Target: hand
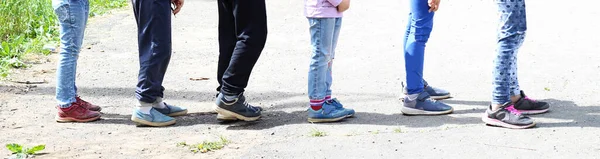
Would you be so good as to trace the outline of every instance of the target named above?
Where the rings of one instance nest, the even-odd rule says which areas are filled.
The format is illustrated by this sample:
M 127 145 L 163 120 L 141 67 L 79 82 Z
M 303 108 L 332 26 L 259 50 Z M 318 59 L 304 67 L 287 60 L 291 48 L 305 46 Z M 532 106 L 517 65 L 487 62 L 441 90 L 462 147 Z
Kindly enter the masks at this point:
M 428 0 L 428 4 L 430 8 L 429 11 L 430 12 L 434 12 L 438 10 L 439 8 L 440 0 Z
M 171 0 L 171 2 L 175 7 L 176 8 L 172 9 L 173 14 L 175 15 L 180 12 L 181 8 L 183 7 L 184 1 L 185 0 Z
M 350 5 L 350 0 L 342 0 L 342 1 L 337 7 L 338 12 L 343 12 L 349 9 Z

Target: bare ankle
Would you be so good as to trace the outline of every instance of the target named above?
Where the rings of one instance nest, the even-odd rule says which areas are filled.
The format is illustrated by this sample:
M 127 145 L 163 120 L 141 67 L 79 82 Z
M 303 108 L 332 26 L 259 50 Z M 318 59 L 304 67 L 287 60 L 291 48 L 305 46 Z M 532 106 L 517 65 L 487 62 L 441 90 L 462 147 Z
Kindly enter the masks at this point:
M 519 95 L 511 96 L 510 99 L 512 103 L 516 103 L 521 97 L 520 93 Z

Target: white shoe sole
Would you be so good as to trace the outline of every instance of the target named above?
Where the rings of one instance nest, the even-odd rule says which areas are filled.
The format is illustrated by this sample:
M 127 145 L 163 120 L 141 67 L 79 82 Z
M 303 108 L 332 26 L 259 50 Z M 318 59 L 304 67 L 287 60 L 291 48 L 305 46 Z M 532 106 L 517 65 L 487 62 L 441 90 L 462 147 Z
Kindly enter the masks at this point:
M 533 127 L 537 124 L 534 122 L 531 123 L 533 124 L 525 125 L 516 125 L 508 124 L 498 120 L 489 118 L 488 119 L 487 114 L 484 114 L 482 117 L 482 119 L 486 124 L 495 126 L 508 128 L 513 129 L 524 129 Z
M 176 123 L 176 121 L 175 119 L 170 121 L 160 123 L 158 122 L 151 122 L 140 119 L 133 116 L 131 118 L 132 121 L 137 123 L 141 125 L 153 126 L 154 127 L 162 127 L 172 125 Z
M 451 98 L 451 94 L 447 94 L 449 95 L 437 96 L 431 96 L 429 97 L 435 100 L 440 100 L 447 99 Z
M 406 107 L 402 106 L 401 112 L 405 115 L 438 115 L 449 114 L 453 112 L 453 108 L 449 109 L 451 110 L 441 111 L 428 111 L 417 109 Z
M 262 116 L 252 117 L 246 117 L 236 113 L 230 111 L 225 109 L 223 109 L 215 105 L 214 108 L 217 113 L 222 115 L 223 117 L 227 118 L 234 117 L 240 120 L 249 121 L 253 121 L 257 120 Z M 218 114 L 217 116 L 219 116 Z

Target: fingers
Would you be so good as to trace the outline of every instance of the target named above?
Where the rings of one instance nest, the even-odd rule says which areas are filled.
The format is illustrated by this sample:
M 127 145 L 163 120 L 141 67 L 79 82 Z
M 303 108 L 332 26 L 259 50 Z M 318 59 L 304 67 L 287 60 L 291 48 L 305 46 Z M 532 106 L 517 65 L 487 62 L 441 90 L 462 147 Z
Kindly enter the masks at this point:
M 172 4 L 176 6 L 175 7 L 173 10 L 173 14 L 175 15 L 180 12 L 181 8 L 183 7 L 184 1 L 185 0 L 171 0 Z
M 428 4 L 430 8 L 429 7 L 429 12 L 434 12 L 438 10 L 439 8 L 439 1 L 431 0 L 430 0 Z

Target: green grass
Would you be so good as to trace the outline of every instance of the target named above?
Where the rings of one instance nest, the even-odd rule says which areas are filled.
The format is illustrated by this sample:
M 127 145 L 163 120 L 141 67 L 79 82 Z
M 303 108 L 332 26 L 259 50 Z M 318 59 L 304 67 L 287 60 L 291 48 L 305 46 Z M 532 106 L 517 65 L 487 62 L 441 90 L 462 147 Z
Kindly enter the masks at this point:
M 321 131 L 315 128 L 312 128 L 312 129 L 309 135 L 313 137 L 322 137 L 327 136 L 327 133 L 323 131 Z
M 42 48 L 48 44 L 54 46 L 58 45 L 58 35 L 59 33 L 57 20 L 52 7 L 52 0 L 0 0 L 0 34 L 0 78 L 8 76 L 9 68 L 15 68 L 26 67 L 25 63 L 20 59 L 27 53 L 40 53 L 47 54 L 50 52 Z M 123 7 L 128 4 L 128 0 L 90 0 L 90 17 L 107 13 L 111 9 Z
M 182 147 L 186 147 L 190 149 L 190 151 L 195 153 L 199 152 L 204 153 L 221 149 L 225 146 L 231 142 L 225 138 L 222 136 L 221 136 L 219 141 L 203 141 L 202 143 L 194 144 L 188 144 L 185 142 L 178 143 L 177 146 Z

